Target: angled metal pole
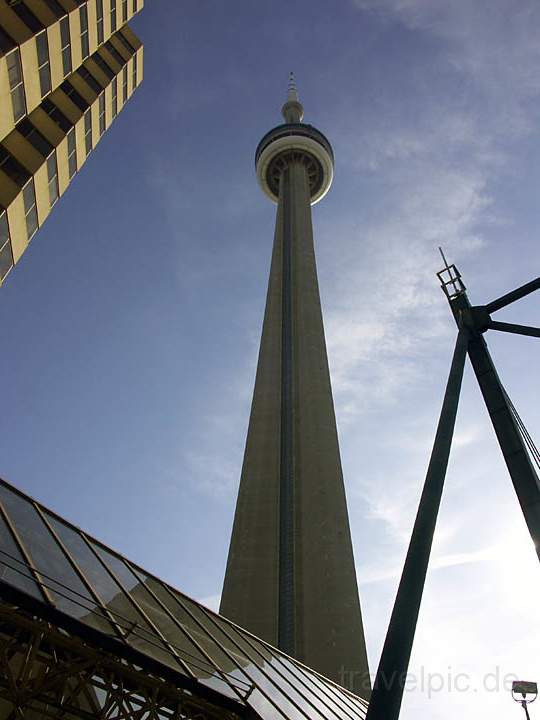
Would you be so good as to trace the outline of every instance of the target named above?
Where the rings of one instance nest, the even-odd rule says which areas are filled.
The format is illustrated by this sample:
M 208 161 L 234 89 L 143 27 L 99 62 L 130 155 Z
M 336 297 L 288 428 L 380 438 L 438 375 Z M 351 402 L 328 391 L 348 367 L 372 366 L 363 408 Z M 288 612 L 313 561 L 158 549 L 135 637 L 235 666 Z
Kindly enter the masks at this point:
M 540 560 L 540 483 L 529 454 L 513 415 L 511 408 L 480 329 L 475 326 L 474 317 L 465 289 L 457 295 L 447 297 L 458 326 L 463 323 L 468 325 L 471 335 L 468 347 L 468 354 L 479 385 L 520 504 L 527 525 Z M 540 282 L 540 278 L 505 296 L 495 303 L 499 303 L 504 299 L 518 294 L 521 298 L 525 293 L 523 288 L 529 288 L 526 292 L 532 292 Z M 490 308 L 494 303 L 485 307 Z M 518 298 L 514 297 L 509 302 Z
M 403 693 L 427 571 L 436 522 L 442 494 L 455 423 L 469 337 L 468 329 L 463 328 L 459 330 L 432 452 L 405 562 L 368 709 L 366 720 L 398 720 Z
M 540 338 L 540 328 L 511 323 L 489 320 L 488 325 L 488 329 L 492 329 L 510 333 Z
M 540 276 L 526 284 L 510 292 L 486 305 L 486 311 L 490 314 L 524 297 L 534 291 L 540 288 Z

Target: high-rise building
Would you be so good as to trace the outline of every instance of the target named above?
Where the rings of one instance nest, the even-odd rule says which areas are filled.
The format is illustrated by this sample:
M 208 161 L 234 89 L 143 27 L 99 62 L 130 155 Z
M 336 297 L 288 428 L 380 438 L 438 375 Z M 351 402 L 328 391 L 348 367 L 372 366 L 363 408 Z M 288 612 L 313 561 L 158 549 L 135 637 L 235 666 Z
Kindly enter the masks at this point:
M 130 18 L 143 8 L 144 0 L 0 0 L 0 285 L 21 257 L 36 232 L 106 131 L 143 79 L 143 46 L 127 24 Z
M 261 344 L 243 466 L 220 609 L 220 613 L 334 681 L 344 683 L 364 697 L 369 693 L 369 676 L 326 351 L 313 241 L 311 207 L 327 193 L 333 178 L 333 153 L 329 141 L 315 127 L 302 123 L 303 109 L 292 80 L 282 112 L 286 123 L 273 129 L 262 138 L 256 152 L 256 173 L 264 193 L 277 204 L 277 218 Z

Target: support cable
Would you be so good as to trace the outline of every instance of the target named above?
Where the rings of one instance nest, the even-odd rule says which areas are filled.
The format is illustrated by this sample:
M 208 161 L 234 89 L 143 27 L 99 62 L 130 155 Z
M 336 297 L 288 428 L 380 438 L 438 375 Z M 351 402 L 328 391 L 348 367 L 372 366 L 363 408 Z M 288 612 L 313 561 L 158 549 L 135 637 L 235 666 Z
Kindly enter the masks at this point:
M 537 467 L 540 469 L 540 452 L 534 442 L 518 412 L 504 387 L 502 386 L 503 393 L 513 416 L 515 420 L 521 435 Z

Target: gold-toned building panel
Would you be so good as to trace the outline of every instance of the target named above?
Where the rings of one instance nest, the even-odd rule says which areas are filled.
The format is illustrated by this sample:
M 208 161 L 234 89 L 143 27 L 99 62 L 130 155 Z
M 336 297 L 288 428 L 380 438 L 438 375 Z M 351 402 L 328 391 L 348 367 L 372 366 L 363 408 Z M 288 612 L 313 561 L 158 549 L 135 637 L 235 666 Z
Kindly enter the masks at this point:
M 143 80 L 143 45 L 125 22 L 143 8 L 143 0 L 18 0 L 17 4 L 9 0 L 0 0 L 0 285 L 18 261 L 32 239 L 102 136 Z

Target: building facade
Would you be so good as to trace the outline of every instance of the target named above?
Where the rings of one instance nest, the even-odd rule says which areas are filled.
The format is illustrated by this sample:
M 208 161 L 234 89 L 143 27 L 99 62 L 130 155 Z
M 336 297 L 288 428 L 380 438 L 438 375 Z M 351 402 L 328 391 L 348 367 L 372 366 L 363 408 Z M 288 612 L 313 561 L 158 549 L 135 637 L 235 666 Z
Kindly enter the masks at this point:
M 264 192 L 277 206 L 275 233 L 264 320 L 249 427 L 220 609 L 220 613 L 329 678 L 344 685 L 365 698 L 369 696 L 370 683 L 328 365 L 314 251 L 311 206 L 323 198 L 332 183 L 334 162 L 331 144 L 319 130 L 302 122 L 303 110 L 293 83 L 282 111 L 285 122 L 264 135 L 256 151 L 257 178 Z
M 24 253 L 32 239 L 72 180 L 143 79 L 143 45 L 126 23 L 143 8 L 144 0 L 0 0 L 0 286 Z

